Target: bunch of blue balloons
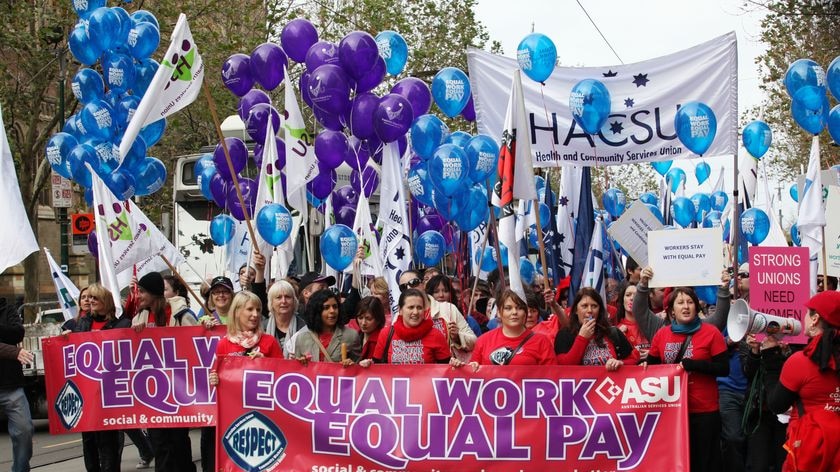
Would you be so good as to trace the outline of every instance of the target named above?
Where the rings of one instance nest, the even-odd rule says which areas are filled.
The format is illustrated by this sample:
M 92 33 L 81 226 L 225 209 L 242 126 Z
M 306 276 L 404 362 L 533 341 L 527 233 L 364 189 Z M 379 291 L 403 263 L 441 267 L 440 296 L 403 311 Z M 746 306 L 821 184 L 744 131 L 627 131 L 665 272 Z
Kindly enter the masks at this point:
M 62 131 L 51 136 L 46 148 L 46 157 L 55 172 L 87 188 L 91 186 L 91 175 L 86 164 L 100 177 L 117 198 L 124 200 L 136 195 L 141 196 L 152 194 L 162 187 L 166 179 L 166 168 L 159 159 L 147 156 L 147 150 L 160 140 L 166 127 L 165 118 L 143 128 L 125 157 L 121 159 L 118 150 L 125 130 L 160 64 L 149 56 L 158 48 L 160 40 L 159 24 L 154 15 L 142 9 L 129 15 L 122 7 L 105 7 L 106 0 L 88 0 L 73 3 L 79 19 L 68 39 L 69 47 L 74 57 L 85 66 L 101 65 L 102 74 L 92 67 L 82 67 L 72 79 L 71 89 L 82 108 L 65 121 Z
M 794 120 L 799 126 L 810 134 L 817 135 L 827 126 L 832 137 L 836 143 L 840 137 L 840 104 L 831 109 L 827 92 L 830 91 L 836 99 L 840 101 L 840 56 L 831 62 L 827 72 L 817 63 L 810 59 L 799 59 L 790 64 L 784 78 L 785 89 L 791 98 L 791 113 Z

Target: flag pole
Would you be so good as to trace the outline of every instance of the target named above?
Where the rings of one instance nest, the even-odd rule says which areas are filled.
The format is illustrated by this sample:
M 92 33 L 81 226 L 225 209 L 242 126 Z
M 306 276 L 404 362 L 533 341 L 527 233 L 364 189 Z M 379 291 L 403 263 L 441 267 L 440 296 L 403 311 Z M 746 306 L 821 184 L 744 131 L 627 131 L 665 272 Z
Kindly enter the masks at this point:
M 228 167 L 229 171 L 231 175 L 238 199 L 242 209 L 249 234 L 251 238 L 253 251 L 259 254 L 259 250 L 256 246 L 256 236 L 251 221 L 251 216 L 246 205 L 239 185 L 239 181 L 232 163 L 227 145 L 221 127 L 217 112 L 215 103 L 209 91 L 209 87 L 203 87 L 205 97 L 206 97 L 213 121 L 218 134 Z
M 198 302 L 206 314 L 210 314 L 211 312 L 204 302 L 202 298 L 195 294 L 195 293 L 189 284 L 184 280 L 180 274 L 167 258 L 163 254 L 159 254 L 160 257 L 165 263 L 173 274 L 186 288 L 189 292 Z
M 534 198 L 531 210 L 535 212 L 537 233 L 539 250 L 540 261 L 542 266 L 544 291 L 551 291 L 548 274 L 548 269 L 545 256 L 545 245 L 543 233 L 541 225 L 541 221 L 539 209 L 539 200 Z
M 488 203 L 490 216 L 490 225 L 488 228 L 488 238 L 489 236 L 489 231 L 492 229 L 495 235 L 493 243 L 497 258 L 497 265 L 499 272 L 499 279 L 502 285 L 502 291 L 508 287 L 505 279 L 503 266 L 498 235 L 498 228 L 494 210 L 491 203 Z M 487 180 L 488 194 L 488 202 L 491 202 L 491 195 L 492 189 L 489 179 Z
M 476 294 L 477 284 L 479 280 L 478 274 L 476 274 L 473 284 L 470 300 L 467 311 L 466 317 L 471 316 L 474 306 L 476 299 Z M 484 236 L 484 241 L 481 250 L 479 253 L 478 265 L 477 263 L 479 274 L 481 271 L 481 265 L 483 261 L 484 253 L 487 246 L 488 241 L 489 237 L 489 227 Z
M 828 290 L 828 285 L 827 262 L 826 238 L 825 231 L 825 226 L 821 226 L 822 238 L 822 247 L 821 249 L 823 262 L 822 267 L 823 265 L 823 284 L 824 290 Z
M 732 267 L 734 279 L 734 298 L 737 299 L 741 296 L 739 287 L 738 260 L 739 237 L 741 232 L 740 215 L 740 209 L 738 204 L 739 190 L 740 186 L 738 164 L 738 155 L 737 150 L 733 157 L 734 161 L 734 188 L 733 192 L 732 221 L 730 232 L 730 244 L 733 248 L 732 255 Z

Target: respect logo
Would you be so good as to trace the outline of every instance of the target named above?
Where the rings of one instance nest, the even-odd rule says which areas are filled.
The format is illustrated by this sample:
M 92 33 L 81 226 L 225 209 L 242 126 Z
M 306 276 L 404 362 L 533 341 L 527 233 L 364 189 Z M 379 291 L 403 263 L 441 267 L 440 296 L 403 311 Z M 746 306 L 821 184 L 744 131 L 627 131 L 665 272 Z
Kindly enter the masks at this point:
M 58 395 L 54 406 L 64 427 L 69 430 L 77 425 L 82 415 L 83 398 L 79 389 L 73 382 L 68 380 L 62 388 Z
M 253 411 L 246 414 L 235 420 L 225 432 L 222 442 L 225 450 L 229 457 L 240 467 L 244 470 L 269 470 L 283 461 L 288 443 L 284 434 L 271 420 L 261 413 Z

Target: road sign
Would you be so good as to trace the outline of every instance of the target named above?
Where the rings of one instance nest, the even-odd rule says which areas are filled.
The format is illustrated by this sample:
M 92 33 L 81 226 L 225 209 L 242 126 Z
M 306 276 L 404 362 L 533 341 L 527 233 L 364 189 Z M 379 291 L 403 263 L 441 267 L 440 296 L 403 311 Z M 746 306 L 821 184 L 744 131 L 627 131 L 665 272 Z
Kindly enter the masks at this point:
M 53 206 L 55 208 L 69 208 L 72 203 L 72 190 L 70 181 L 54 172 L 51 174 L 51 187 Z

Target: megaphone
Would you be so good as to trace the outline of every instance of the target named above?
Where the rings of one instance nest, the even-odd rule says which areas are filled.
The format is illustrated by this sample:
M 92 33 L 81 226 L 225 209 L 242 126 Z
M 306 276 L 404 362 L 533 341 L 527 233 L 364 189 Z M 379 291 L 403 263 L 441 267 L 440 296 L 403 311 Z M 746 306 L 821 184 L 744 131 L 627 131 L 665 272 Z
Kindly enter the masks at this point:
M 793 318 L 789 318 L 767 314 L 755 311 L 750 308 L 745 300 L 739 299 L 734 302 L 730 309 L 727 320 L 727 330 L 730 339 L 735 342 L 739 342 L 748 334 L 766 333 L 768 335 L 797 335 L 801 333 L 802 329 L 801 323 L 797 320 Z

